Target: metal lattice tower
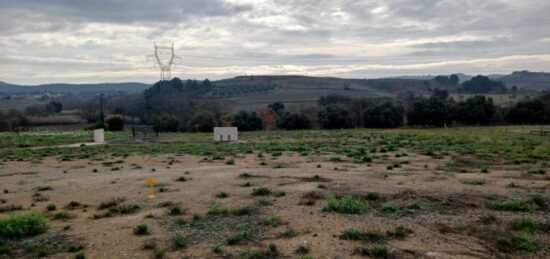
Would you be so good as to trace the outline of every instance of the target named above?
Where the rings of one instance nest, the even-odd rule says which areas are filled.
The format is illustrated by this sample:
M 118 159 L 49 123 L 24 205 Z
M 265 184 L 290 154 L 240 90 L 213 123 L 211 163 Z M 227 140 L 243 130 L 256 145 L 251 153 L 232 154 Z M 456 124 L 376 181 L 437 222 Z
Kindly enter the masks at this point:
M 169 46 L 158 46 L 155 41 L 154 44 L 154 48 L 155 52 L 154 55 L 149 55 L 148 58 L 154 57 L 160 69 L 160 80 L 165 81 L 171 80 L 172 79 L 171 74 L 171 69 L 174 64 L 174 59 L 178 58 L 180 58 L 175 55 L 174 50 L 174 46 L 173 42 L 172 45 L 168 47 Z M 165 54 L 168 53 L 169 57 L 168 61 L 163 61 L 160 56 L 161 54 Z

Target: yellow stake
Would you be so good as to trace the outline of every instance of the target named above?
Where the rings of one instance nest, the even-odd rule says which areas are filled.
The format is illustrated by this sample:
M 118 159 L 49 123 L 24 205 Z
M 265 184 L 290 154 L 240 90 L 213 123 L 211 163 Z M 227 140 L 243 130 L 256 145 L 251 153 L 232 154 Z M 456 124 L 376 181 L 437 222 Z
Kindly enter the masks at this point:
M 156 198 L 154 194 L 154 182 L 152 178 L 150 177 L 148 177 L 146 181 L 147 181 L 147 183 L 150 187 L 150 193 L 148 197 L 148 198 L 152 200 Z

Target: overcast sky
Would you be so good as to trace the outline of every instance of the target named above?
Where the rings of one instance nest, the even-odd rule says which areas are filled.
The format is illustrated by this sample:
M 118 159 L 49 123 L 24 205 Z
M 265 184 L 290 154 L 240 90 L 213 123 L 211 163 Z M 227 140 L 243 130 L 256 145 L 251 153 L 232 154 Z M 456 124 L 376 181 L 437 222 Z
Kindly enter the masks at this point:
M 516 70 L 550 71 L 550 0 L 391 0 L 380 1 L 324 0 L 149 0 L 0 0 L 0 80 L 12 83 L 31 84 L 60 82 L 77 83 L 136 81 L 153 82 L 159 79 L 159 70 L 147 56 L 153 53 L 153 41 L 170 45 L 173 41 L 178 57 L 172 74 L 181 78 L 216 79 L 238 75 L 289 74 L 366 78 L 406 75 L 441 74 L 460 72 L 475 74 L 509 73 Z

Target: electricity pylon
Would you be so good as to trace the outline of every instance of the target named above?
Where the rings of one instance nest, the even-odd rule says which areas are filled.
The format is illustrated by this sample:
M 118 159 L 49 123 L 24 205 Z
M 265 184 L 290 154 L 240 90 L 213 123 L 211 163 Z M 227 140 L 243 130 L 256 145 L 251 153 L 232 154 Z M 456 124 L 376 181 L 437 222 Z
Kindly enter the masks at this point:
M 171 74 L 171 69 L 174 64 L 174 60 L 176 59 L 180 59 L 180 57 L 176 56 L 174 52 L 174 46 L 173 42 L 172 45 L 168 47 L 169 46 L 158 46 L 155 41 L 154 44 L 154 48 L 155 52 L 154 55 L 149 55 L 148 58 L 155 58 L 156 62 L 160 69 L 160 80 L 163 81 L 167 81 L 172 79 Z M 166 61 L 162 60 L 160 56 L 161 54 L 165 54 L 168 53 L 169 59 Z

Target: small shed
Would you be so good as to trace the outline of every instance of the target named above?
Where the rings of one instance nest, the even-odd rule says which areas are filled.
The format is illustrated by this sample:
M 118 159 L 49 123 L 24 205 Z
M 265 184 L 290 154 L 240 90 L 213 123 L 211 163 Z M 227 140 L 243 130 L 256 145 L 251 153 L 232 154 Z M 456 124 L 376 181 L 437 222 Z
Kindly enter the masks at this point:
M 238 139 L 238 128 L 236 127 L 214 127 L 214 140 L 217 141 L 237 141 Z

